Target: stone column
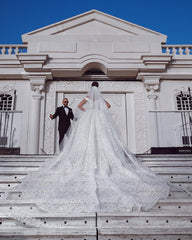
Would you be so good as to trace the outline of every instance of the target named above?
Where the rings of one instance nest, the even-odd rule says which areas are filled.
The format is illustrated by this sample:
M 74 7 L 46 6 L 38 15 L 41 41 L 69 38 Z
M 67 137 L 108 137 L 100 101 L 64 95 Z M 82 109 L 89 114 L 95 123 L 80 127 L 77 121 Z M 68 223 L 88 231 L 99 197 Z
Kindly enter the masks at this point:
M 149 128 L 150 144 L 151 147 L 159 147 L 159 141 L 158 124 L 157 113 L 155 112 L 150 112 L 151 111 L 156 111 L 157 109 L 156 101 L 158 97 L 156 93 L 159 88 L 159 82 L 160 76 L 145 76 L 143 77 L 144 81 L 144 85 L 147 91 L 148 91 L 147 98 L 148 96 L 149 105 L 148 103 L 149 109 Z
M 42 96 L 41 92 L 43 91 L 46 78 L 45 76 L 30 76 L 30 83 L 32 92 L 31 99 L 30 119 L 29 130 L 29 151 L 27 151 L 31 154 L 39 154 L 39 147 L 40 127 L 40 122 L 41 102 Z

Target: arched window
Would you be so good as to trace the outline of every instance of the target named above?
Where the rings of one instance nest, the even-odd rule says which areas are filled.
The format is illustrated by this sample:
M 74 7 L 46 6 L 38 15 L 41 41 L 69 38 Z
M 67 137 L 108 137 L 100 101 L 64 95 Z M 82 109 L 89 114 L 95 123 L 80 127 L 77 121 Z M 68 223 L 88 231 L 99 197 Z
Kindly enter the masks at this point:
M 84 76 L 87 75 L 104 75 L 106 74 L 102 71 L 101 70 L 92 68 L 92 69 L 87 70 L 84 74 Z
M 8 94 L 2 94 L 1 92 L 0 97 L 0 110 L 13 110 L 13 96 Z
M 182 91 L 176 96 L 177 110 L 192 110 L 192 97 L 190 91 L 190 90 L 189 88 L 189 92 L 182 92 Z

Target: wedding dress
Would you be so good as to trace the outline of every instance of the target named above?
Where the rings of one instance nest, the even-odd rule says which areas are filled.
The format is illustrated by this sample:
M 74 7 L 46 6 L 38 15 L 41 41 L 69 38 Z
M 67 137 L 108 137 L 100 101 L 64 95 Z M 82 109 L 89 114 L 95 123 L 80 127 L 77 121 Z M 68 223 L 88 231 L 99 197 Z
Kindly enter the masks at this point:
M 30 173 L 13 191 L 21 192 L 19 199 L 33 201 L 41 209 L 45 211 L 64 212 L 124 212 L 147 210 L 151 208 L 157 203 L 159 199 L 167 198 L 170 190 L 170 186 L 166 180 L 157 175 L 145 166 L 123 145 L 115 128 L 112 120 L 107 112 L 107 108 L 106 103 L 97 87 L 92 87 L 86 99 L 85 110 L 72 125 L 68 138 L 64 144 L 64 148 L 60 155 L 53 160 L 49 160 L 39 171 Z M 11 191 L 5 194 L 5 199 L 13 199 L 14 196 Z

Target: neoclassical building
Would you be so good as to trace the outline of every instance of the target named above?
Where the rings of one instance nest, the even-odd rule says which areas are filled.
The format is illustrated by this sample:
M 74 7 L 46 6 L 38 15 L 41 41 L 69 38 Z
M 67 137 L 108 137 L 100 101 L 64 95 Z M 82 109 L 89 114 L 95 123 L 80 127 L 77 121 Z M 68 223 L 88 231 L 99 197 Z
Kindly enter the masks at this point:
M 23 45 L 0 45 L 0 147 L 1 151 L 15 149 L 22 154 L 53 154 L 58 152 L 58 140 L 57 121 L 50 120 L 49 114 L 54 112 L 57 106 L 61 105 L 63 97 L 68 97 L 70 106 L 76 113 L 76 107 L 89 89 L 93 80 L 99 81 L 100 89 L 112 107 L 109 111 L 124 142 L 133 153 L 150 153 L 157 148 L 165 151 L 169 148 L 179 147 L 179 151 L 189 151 L 192 144 L 192 101 L 191 93 L 192 67 L 192 45 L 166 45 L 167 36 L 151 30 L 95 10 L 91 10 L 82 14 L 22 35 Z

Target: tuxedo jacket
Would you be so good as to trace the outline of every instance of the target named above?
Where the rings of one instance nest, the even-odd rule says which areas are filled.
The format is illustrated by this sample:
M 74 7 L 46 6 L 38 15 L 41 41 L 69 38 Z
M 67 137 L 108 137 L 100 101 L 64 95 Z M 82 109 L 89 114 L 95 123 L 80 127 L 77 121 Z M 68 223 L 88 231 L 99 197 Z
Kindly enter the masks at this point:
M 74 116 L 72 110 L 72 109 L 67 106 L 67 107 L 69 110 L 68 115 L 67 115 L 63 106 L 57 108 L 55 114 L 53 115 L 53 119 L 57 117 L 58 115 L 59 117 L 59 122 L 58 129 L 61 133 L 62 132 L 66 133 L 71 123 L 70 120 L 72 119 L 73 121 Z

